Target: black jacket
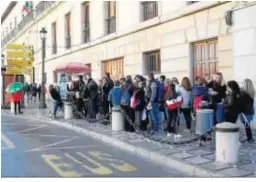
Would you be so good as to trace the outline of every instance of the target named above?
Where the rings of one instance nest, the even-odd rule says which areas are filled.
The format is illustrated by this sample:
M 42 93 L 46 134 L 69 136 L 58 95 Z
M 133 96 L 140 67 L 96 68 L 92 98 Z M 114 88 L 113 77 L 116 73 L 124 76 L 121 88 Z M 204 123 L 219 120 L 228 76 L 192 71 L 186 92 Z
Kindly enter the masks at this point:
M 52 90 L 50 90 L 51 97 L 56 101 L 61 101 L 61 99 L 60 95 L 54 87 Z
M 111 89 L 112 87 L 110 86 L 112 85 L 106 84 L 102 86 L 102 99 L 106 101 L 108 100 L 108 96 Z
M 254 115 L 254 99 L 249 96 L 249 94 L 243 91 L 241 93 L 240 103 L 241 107 L 241 112 L 246 115 Z
M 239 93 L 233 93 L 235 92 L 228 94 L 225 99 L 223 104 L 224 108 L 224 117 L 226 121 L 234 123 L 236 122 L 238 116 L 241 112 L 241 102 L 240 104 L 241 98 L 241 94 Z
M 87 86 L 88 88 L 89 98 L 92 99 L 97 99 L 98 95 L 98 86 L 96 82 L 94 80 L 90 79 L 89 78 Z
M 221 85 L 215 82 L 213 82 L 212 87 L 213 90 L 218 93 L 216 96 L 212 96 L 211 99 L 213 105 L 216 106 L 216 104 L 222 102 L 222 99 L 225 99 L 226 95 L 226 85 Z
M 146 105 L 145 98 L 145 93 L 143 89 L 140 89 L 135 92 L 136 103 L 135 110 L 138 111 L 143 111 Z

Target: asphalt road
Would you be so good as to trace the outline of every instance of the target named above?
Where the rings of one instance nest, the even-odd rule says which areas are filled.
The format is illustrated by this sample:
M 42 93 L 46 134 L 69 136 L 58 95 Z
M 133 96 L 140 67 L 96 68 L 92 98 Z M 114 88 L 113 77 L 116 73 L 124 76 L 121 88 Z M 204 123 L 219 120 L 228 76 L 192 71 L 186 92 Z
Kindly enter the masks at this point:
M 41 122 L 32 118 L 29 120 L 22 119 L 12 116 L 5 116 L 1 115 L 2 120 L 1 124 L 2 128 L 1 134 L 2 158 L 2 177 L 184 177 L 185 175 L 175 170 L 158 165 L 140 158 L 129 153 L 95 140 L 86 136 L 79 134 L 74 131 Z

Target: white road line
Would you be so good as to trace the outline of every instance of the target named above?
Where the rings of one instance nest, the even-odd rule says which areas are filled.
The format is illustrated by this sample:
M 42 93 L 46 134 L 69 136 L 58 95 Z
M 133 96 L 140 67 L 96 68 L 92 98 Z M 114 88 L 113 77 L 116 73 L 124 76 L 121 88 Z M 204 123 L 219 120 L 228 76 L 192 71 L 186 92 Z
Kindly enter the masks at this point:
M 70 139 L 64 140 L 50 144 L 43 146 L 34 148 L 26 151 L 26 152 L 30 152 L 39 151 L 44 149 L 48 147 L 54 146 L 60 144 L 68 142 L 76 139 L 80 137 L 76 136 L 74 137 L 73 137 Z
M 9 140 L 11 139 L 8 139 L 1 131 L 1 139 L 5 144 L 7 147 L 2 148 L 3 150 L 7 149 L 11 149 L 15 148 L 15 145 Z
M 71 136 L 57 135 L 51 135 L 37 134 L 22 134 L 10 133 L 8 134 L 23 136 L 32 136 L 47 137 L 52 137 L 67 138 Z
M 18 123 L 17 124 L 15 123 L 2 123 L 2 125 L 6 125 L 15 126 L 42 126 L 42 124 L 24 124 L 20 123 L 22 124 Z
M 10 133 L 12 134 L 20 134 L 25 132 L 32 131 L 43 128 L 48 127 L 48 125 L 42 125 L 37 127 L 26 129 L 21 131 L 15 132 Z

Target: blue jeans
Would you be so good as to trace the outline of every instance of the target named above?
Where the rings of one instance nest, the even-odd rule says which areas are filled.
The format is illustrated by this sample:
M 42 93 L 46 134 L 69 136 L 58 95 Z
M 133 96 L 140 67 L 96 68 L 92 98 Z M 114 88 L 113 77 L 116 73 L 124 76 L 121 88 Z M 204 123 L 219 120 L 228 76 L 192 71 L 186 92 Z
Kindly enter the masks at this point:
M 159 109 L 159 103 L 151 103 L 151 109 L 149 113 L 150 113 L 150 117 L 152 122 L 154 131 L 158 131 L 160 122 L 159 113 L 160 112 Z
M 60 107 L 61 103 L 60 101 L 55 101 L 54 114 L 54 116 L 56 116 L 58 108 Z

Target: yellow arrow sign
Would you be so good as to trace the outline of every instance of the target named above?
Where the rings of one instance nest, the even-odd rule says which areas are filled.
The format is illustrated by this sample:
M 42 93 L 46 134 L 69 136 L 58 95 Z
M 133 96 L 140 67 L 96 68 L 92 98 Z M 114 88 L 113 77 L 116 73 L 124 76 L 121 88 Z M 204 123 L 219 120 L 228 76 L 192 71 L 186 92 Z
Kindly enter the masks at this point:
M 20 44 L 8 44 L 6 48 L 9 49 L 32 49 L 32 46 Z
M 32 61 L 30 60 L 7 60 L 7 66 L 32 66 Z
M 22 58 L 20 59 L 27 58 L 32 58 L 32 53 L 31 52 L 19 51 L 7 51 L 7 59 L 10 58 Z
M 6 74 L 23 74 L 23 68 L 11 67 L 7 67 Z

